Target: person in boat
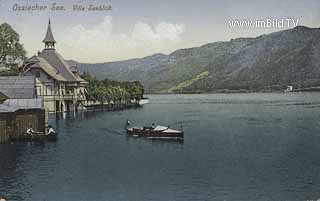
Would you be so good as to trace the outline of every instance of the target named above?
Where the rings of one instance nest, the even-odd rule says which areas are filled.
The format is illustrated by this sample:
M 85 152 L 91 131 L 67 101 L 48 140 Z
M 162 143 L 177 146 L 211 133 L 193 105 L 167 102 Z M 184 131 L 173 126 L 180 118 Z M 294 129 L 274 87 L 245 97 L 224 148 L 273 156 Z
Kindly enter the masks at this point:
M 156 124 L 152 123 L 150 128 L 150 126 L 145 126 L 144 125 L 143 130 L 154 130 L 155 129 L 155 125 Z
M 130 124 L 130 122 L 131 121 L 127 120 L 125 125 L 124 128 L 124 129 L 128 129 L 127 128 Z
M 28 135 L 33 135 L 34 131 L 32 127 L 32 125 L 30 125 L 26 132 Z
M 48 130 L 46 134 L 46 135 L 55 134 L 55 130 L 53 129 L 51 125 L 48 126 Z

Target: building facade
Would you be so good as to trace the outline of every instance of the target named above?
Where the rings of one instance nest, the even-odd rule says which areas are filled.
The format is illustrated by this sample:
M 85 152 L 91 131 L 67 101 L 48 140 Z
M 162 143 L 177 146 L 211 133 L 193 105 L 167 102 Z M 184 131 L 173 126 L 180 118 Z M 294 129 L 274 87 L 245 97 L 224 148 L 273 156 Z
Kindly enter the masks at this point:
M 88 83 L 80 77 L 75 67 L 69 65 L 67 61 L 56 51 L 55 46 L 56 42 L 52 33 L 50 19 L 49 22 L 46 35 L 43 41 L 45 48 L 36 55 L 27 60 L 22 70 L 25 75 L 31 75 L 35 76 L 36 83 L 35 86 L 37 95 L 42 98 L 44 108 L 49 112 L 53 113 L 58 112 L 75 111 L 83 107 L 86 100 L 86 86 Z

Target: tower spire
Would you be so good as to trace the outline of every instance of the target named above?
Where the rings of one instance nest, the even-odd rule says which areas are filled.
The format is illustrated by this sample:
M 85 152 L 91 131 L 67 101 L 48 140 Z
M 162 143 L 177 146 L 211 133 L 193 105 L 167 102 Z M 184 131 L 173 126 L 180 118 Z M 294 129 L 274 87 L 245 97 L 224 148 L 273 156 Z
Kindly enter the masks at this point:
M 43 41 L 45 44 L 45 49 L 55 49 L 55 44 L 56 42 L 53 36 L 51 28 L 51 22 L 49 17 L 49 21 L 46 35 Z

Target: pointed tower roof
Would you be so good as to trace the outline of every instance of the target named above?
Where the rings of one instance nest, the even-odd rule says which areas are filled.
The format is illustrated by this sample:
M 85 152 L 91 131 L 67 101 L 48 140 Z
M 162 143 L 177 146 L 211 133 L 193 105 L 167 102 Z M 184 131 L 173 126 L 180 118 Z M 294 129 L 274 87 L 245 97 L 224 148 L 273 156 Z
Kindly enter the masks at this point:
M 50 18 L 49 17 L 49 21 L 46 35 L 43 41 L 45 43 L 56 43 L 55 39 L 54 38 L 52 33 L 51 26 Z

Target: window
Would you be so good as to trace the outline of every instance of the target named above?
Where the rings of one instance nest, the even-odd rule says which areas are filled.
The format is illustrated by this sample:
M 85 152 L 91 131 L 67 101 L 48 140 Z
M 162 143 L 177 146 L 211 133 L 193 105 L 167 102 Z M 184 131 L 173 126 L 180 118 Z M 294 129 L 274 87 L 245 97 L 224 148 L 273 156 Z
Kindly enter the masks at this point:
M 51 96 L 52 94 L 52 86 L 50 85 L 46 85 L 46 95 L 47 95 Z
M 35 75 L 38 79 L 40 76 L 40 71 L 35 71 Z
M 41 94 L 41 86 L 36 86 L 37 94 L 38 95 L 42 96 L 44 94 Z

